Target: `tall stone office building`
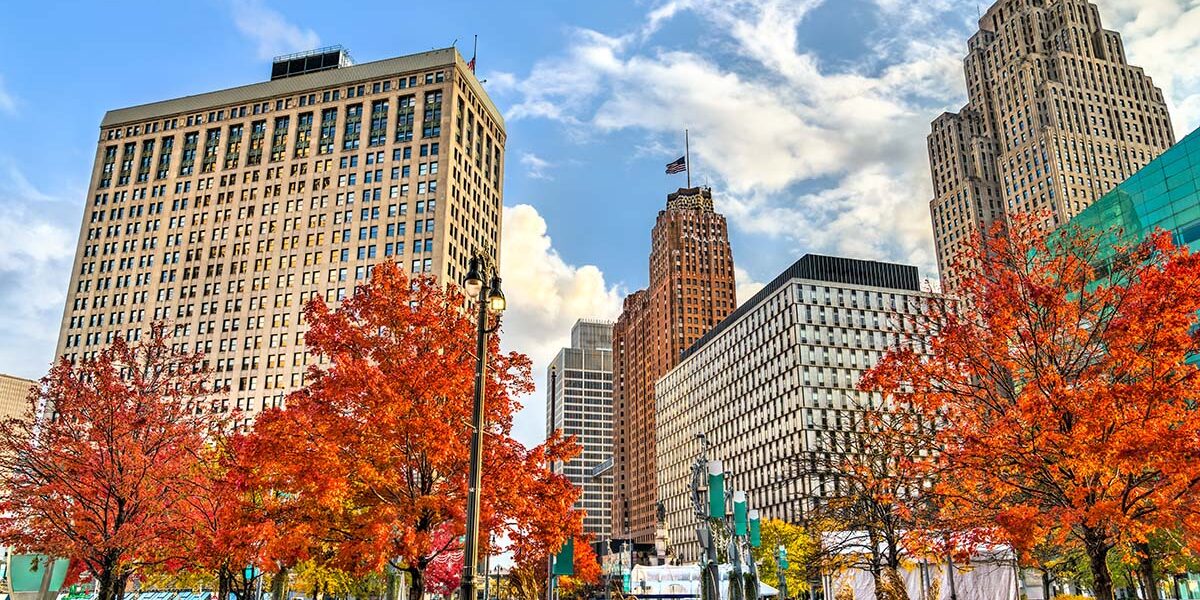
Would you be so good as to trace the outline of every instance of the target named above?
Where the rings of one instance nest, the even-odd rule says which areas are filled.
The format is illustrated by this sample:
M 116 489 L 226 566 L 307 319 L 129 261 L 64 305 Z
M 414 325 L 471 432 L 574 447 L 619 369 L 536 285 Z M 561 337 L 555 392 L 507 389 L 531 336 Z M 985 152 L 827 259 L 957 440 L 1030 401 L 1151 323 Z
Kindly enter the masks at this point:
M 575 507 L 585 511 L 583 526 L 597 541 L 611 539 L 612 471 L 612 337 L 613 323 L 605 321 L 578 320 L 572 328 L 570 347 L 562 348 L 548 368 L 547 434 L 559 429 L 565 436 L 573 436 L 580 447 L 580 454 L 572 460 L 554 465 L 555 471 L 563 474 L 582 491 Z
M 678 363 L 681 353 L 736 308 L 734 269 L 725 217 L 715 212 L 710 188 L 682 188 L 667 196 L 666 209 L 659 212 L 652 234 L 648 288 L 628 295 L 613 332 L 614 470 L 613 537 L 647 544 L 654 541 L 657 501 L 654 388 L 656 380 Z
M 1162 93 L 1139 67 L 1128 64 L 1120 34 L 1102 28 L 1097 7 L 1085 0 L 999 0 L 979 20 L 979 31 L 969 39 L 964 66 L 969 102 L 957 113 L 944 113 L 932 122 L 928 145 L 934 192 L 930 207 L 940 274 L 948 290 L 955 286 L 953 267 L 974 233 L 1019 213 L 1045 214 L 1048 229 L 1064 223 L 1173 144 L 1174 136 Z
M 794 463 L 830 464 L 817 458 L 842 446 L 834 441 L 858 433 L 863 410 L 883 406 L 880 394 L 856 390 L 858 379 L 892 347 L 905 346 L 928 352 L 925 313 L 932 294 L 921 291 L 917 269 L 912 266 L 809 254 L 802 257 L 688 349 L 683 359 L 659 379 L 654 392 L 658 406 L 657 439 L 657 483 L 677 561 L 697 561 L 700 550 L 695 533 L 696 520 L 690 495 L 691 467 L 702 449 L 696 433 L 703 433 L 709 445 L 708 458 L 722 460 L 729 477 L 727 489 L 746 490 L 751 507 L 759 509 L 763 517 L 797 522 L 817 503 L 841 493 L 839 473 L 815 471 L 797 475 Z
M 179 348 L 205 353 L 217 385 L 230 388 L 221 408 L 245 410 L 249 419 L 266 407 L 279 405 L 287 392 L 301 385 L 306 362 L 302 308 L 314 296 L 333 303 L 353 292 L 379 261 L 394 260 L 406 271 L 456 283 L 465 275 L 469 258 L 476 251 L 497 259 L 501 222 L 505 133 L 503 118 L 461 56 L 452 48 L 356 65 L 337 47 L 275 59 L 270 81 L 110 111 L 103 118 L 57 350 L 72 360 L 92 356 L 119 335 L 135 341 L 153 320 L 169 321 Z

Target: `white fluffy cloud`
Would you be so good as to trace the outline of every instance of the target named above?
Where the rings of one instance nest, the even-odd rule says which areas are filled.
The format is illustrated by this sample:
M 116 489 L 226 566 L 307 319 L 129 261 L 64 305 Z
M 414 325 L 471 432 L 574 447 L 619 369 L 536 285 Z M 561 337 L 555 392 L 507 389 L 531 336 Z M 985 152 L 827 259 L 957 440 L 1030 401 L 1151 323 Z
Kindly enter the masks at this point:
M 320 42 L 318 34 L 311 29 L 301 27 L 287 20 L 281 13 L 264 5 L 261 0 L 231 0 L 231 8 L 236 28 L 256 44 L 256 51 L 259 59 L 269 59 L 287 53 L 319 48 Z
M 693 171 L 712 176 L 718 205 L 742 231 L 767 234 L 790 244 L 798 254 L 809 251 L 836 252 L 860 257 L 911 262 L 931 273 L 934 263 L 926 205 L 931 195 L 925 145 L 930 120 L 943 110 L 957 108 L 963 101 L 961 61 L 966 35 L 935 35 L 944 21 L 936 18 L 953 7 L 942 1 L 915 13 L 894 0 L 880 0 L 879 11 L 890 19 L 887 27 L 871 33 L 875 46 L 860 64 L 835 68 L 824 66 L 819 55 L 800 49 L 797 29 L 821 1 L 747 0 L 679 0 L 654 7 L 644 28 L 616 35 L 581 29 L 565 52 L 537 63 L 527 76 L 508 76 L 501 92 L 515 95 L 511 119 L 541 118 L 559 121 L 570 131 L 645 131 L 648 146 L 687 127 L 692 133 Z M 678 49 L 655 46 L 654 34 L 665 22 L 688 11 L 700 19 L 707 45 Z
M 571 326 L 580 318 L 615 319 L 620 311 L 622 294 L 616 287 L 606 284 L 603 273 L 593 265 L 576 266 L 566 263 L 554 248 L 545 221 L 533 206 L 523 204 L 504 208 L 501 254 L 501 272 L 508 308 L 504 315 L 503 346 L 528 354 L 533 362 L 538 391 L 531 397 L 523 399 L 525 407 L 516 417 L 513 435 L 526 444 L 539 443 L 544 437 L 544 421 L 545 368 L 561 348 L 569 344 Z
M 736 299 L 739 306 L 747 301 L 755 294 L 764 288 L 765 284 L 756 280 L 746 271 L 740 267 L 735 266 Z
M 526 174 L 533 179 L 539 179 L 550 180 L 554 178 L 547 172 L 554 164 L 530 152 L 524 152 L 520 154 L 519 162 L 526 168 Z
M 35 188 L 14 165 L 7 161 L 0 161 L 0 303 L 6 308 L 0 315 L 0 329 L 6 337 L 0 344 L 0 363 L 6 373 L 33 378 L 41 377 L 48 370 L 57 339 L 75 247 L 76 235 L 71 226 L 77 226 L 78 213 L 73 205 Z
M 1200 125 L 1200 36 L 1195 35 L 1200 29 L 1200 0 L 1097 0 L 1104 26 L 1120 32 L 1125 42 L 1127 57 L 1131 63 L 1141 67 L 1163 91 L 1167 98 L 1177 138 L 1182 137 Z
M 16 99 L 7 91 L 3 77 L 0 77 L 0 113 L 4 113 L 15 114 L 16 110 Z

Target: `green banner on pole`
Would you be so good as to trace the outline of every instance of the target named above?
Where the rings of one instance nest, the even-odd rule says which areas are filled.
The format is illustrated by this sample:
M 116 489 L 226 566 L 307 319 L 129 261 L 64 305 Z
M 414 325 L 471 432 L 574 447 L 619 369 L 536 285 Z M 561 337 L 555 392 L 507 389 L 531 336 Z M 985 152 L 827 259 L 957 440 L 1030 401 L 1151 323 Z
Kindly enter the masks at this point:
M 711 518 L 719 519 L 725 517 L 725 501 L 724 478 L 720 461 L 713 461 L 709 462 L 708 489 L 709 494 L 710 514 Z
M 562 575 L 569 576 L 574 574 L 573 537 L 569 537 L 555 558 L 552 575 Z
M 739 490 L 734 492 L 733 498 L 734 512 L 734 533 L 738 536 L 747 536 L 747 504 L 746 495 L 744 491 Z
M 761 547 L 761 523 L 759 518 L 757 518 L 757 514 L 753 514 L 749 522 L 749 539 L 751 547 L 756 548 Z M 751 511 L 752 513 L 756 513 L 758 511 Z

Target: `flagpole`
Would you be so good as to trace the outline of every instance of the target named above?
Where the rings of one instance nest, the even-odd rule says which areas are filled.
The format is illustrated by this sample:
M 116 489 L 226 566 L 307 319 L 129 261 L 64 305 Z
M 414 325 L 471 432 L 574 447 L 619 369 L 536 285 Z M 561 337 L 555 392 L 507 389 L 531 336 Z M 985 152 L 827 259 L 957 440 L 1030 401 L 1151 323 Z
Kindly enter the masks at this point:
M 690 190 L 691 187 L 690 178 L 690 168 L 691 164 L 690 157 L 690 149 L 689 142 L 688 129 L 685 128 L 685 166 L 687 173 L 687 186 Z
M 477 57 L 478 36 L 476 33 L 474 36 L 473 50 L 472 65 L 472 72 L 476 71 L 475 70 L 475 61 Z

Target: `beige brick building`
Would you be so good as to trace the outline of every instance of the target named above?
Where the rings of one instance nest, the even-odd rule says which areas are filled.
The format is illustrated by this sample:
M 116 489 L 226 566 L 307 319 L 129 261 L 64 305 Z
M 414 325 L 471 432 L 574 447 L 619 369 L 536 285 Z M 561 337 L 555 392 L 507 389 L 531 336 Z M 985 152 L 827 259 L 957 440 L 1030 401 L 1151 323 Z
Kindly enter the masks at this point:
M 942 284 L 953 290 L 955 280 L 952 265 L 974 232 L 1017 213 L 1046 213 L 1047 226 L 1061 225 L 1174 143 L 1174 136 L 1161 91 L 1139 67 L 1128 65 L 1120 34 L 1102 28 L 1097 7 L 1085 0 L 999 0 L 979 19 L 979 31 L 970 38 L 964 65 L 969 101 L 958 113 L 945 113 L 933 121 L 928 142 L 934 193 L 930 208 Z
M 28 411 L 28 398 L 31 388 L 37 385 L 36 381 L 15 377 L 10 375 L 0 374 L 0 420 L 16 417 L 23 417 Z
M 394 260 L 407 272 L 431 274 L 448 283 L 462 280 L 471 254 L 481 251 L 498 261 L 506 133 L 501 115 L 459 53 L 451 48 L 356 65 L 337 47 L 276 59 L 270 81 L 107 112 L 103 119 L 57 351 L 73 359 L 91 356 L 119 335 L 136 340 L 154 319 L 170 321 L 180 347 L 206 354 L 217 384 L 231 390 L 222 408 L 247 410 L 248 416 L 281 402 L 287 391 L 300 386 L 307 358 L 303 343 L 302 307 L 314 296 L 333 302 L 355 291 L 379 261 Z

